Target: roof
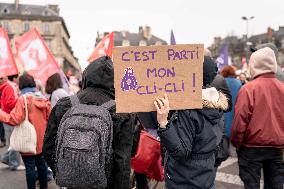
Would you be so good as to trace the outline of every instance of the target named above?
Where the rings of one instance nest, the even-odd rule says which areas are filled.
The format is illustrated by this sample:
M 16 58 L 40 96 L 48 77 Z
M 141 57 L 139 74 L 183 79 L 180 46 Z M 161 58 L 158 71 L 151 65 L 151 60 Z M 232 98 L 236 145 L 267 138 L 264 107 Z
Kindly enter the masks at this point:
M 59 15 L 54 11 L 48 8 L 47 6 L 35 5 L 20 4 L 18 5 L 18 9 L 15 8 L 15 4 L 5 3 L 0 3 L 0 13 L 2 16 L 5 15 L 25 15 L 44 16 L 53 16 L 58 17 Z
M 263 33 L 261 34 L 255 35 L 250 37 L 249 40 L 254 41 L 252 42 L 257 41 L 266 42 L 266 41 L 268 42 L 269 40 L 267 34 L 268 33 Z M 273 31 L 273 36 L 274 38 L 279 37 L 277 38 L 281 37 L 280 38 L 284 37 L 284 27 L 279 27 L 279 30 Z
M 70 38 L 70 35 L 63 18 L 59 16 L 59 14 L 55 11 L 49 8 L 48 6 L 36 5 L 19 4 L 17 9 L 15 8 L 15 4 L 7 3 L 0 3 L 0 17 L 4 19 L 13 19 L 28 20 L 32 20 L 53 21 L 61 21 L 64 28 L 69 38 Z
M 132 33 L 125 31 L 127 32 L 121 32 L 115 31 L 114 34 L 114 40 L 115 46 L 121 46 L 123 41 L 124 40 L 128 40 L 132 46 L 139 46 L 139 42 L 142 40 L 144 40 L 145 41 L 147 45 L 154 45 L 159 41 L 164 45 L 168 44 L 167 43 L 166 41 L 159 38 L 154 35 L 153 34 L 149 40 L 144 37 L 142 32 L 140 33 Z
M 279 27 L 279 30 L 275 32 L 277 36 L 279 36 L 283 37 L 284 35 L 284 27 L 282 26 L 283 27 Z

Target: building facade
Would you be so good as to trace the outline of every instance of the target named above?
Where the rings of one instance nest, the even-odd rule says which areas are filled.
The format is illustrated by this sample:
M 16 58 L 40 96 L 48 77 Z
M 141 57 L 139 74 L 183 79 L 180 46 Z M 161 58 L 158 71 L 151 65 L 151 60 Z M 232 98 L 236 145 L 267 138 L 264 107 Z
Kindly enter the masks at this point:
M 151 29 L 149 26 L 145 26 L 144 28 L 141 26 L 140 25 L 138 32 L 139 33 L 133 33 L 126 31 L 114 31 L 114 46 L 140 46 L 159 45 L 167 45 L 167 42 L 157 37 L 151 33 Z M 97 34 L 97 37 L 95 46 L 97 45 L 104 36 L 108 34 L 106 31 L 104 34 Z
M 15 0 L 15 4 L 4 3 L 0 3 L 0 24 L 7 32 L 11 43 L 13 54 L 16 54 L 16 51 L 14 43 L 15 37 L 19 36 L 30 30 L 32 28 L 36 28 L 42 36 L 50 50 L 51 50 L 56 60 L 62 68 L 64 72 L 71 71 L 75 74 L 80 72 L 81 69 L 78 63 L 78 59 L 74 55 L 73 51 L 69 43 L 70 35 L 64 20 L 59 14 L 59 9 L 58 5 L 49 5 L 45 6 L 35 5 L 31 5 L 19 4 L 19 0 Z
M 224 38 L 223 39 L 219 37 L 215 37 L 213 43 L 209 48 L 211 51 L 214 58 L 216 58 L 217 57 L 220 50 L 224 44 L 228 44 L 229 48 L 229 54 L 232 59 L 233 65 L 237 67 L 237 68 L 241 68 L 242 66 L 242 57 L 249 57 L 251 53 L 250 52 L 250 47 L 254 47 L 260 44 L 267 43 L 273 43 L 278 49 L 278 54 L 277 61 L 279 65 L 283 68 L 284 66 L 284 27 L 280 26 L 277 31 L 272 29 L 273 28 L 268 27 L 267 31 L 264 33 L 256 35 L 249 37 L 247 41 L 245 36 L 244 36 L 240 38 L 236 36 L 228 36 Z

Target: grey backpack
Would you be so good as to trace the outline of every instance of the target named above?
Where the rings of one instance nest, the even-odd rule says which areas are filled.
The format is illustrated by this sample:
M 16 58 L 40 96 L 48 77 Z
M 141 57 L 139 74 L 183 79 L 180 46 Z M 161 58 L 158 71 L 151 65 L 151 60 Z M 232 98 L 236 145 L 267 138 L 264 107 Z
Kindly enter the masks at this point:
M 107 188 L 107 178 L 110 173 L 112 157 L 113 122 L 110 114 L 108 110 L 115 105 L 115 101 L 111 100 L 100 106 L 83 104 L 80 104 L 78 97 L 74 95 L 70 97 L 72 106 L 64 115 L 60 123 L 57 134 L 56 149 L 56 182 L 59 186 L 64 187 L 80 189 L 103 188 Z

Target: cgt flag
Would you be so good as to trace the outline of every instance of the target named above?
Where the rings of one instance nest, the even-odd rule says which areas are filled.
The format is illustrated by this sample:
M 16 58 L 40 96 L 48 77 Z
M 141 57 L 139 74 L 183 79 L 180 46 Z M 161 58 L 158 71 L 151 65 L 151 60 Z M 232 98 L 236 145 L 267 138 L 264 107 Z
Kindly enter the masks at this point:
M 102 57 L 107 55 L 111 57 L 112 55 L 112 49 L 114 45 L 114 32 L 111 32 L 111 33 L 107 35 L 98 43 L 90 57 L 88 58 L 88 62 L 90 63 L 98 58 Z
M 59 71 L 60 71 L 59 65 L 57 63 L 51 52 L 48 48 L 43 39 L 36 29 L 35 29 L 30 30 L 30 31 L 15 39 L 15 44 L 17 51 L 18 59 L 20 63 L 24 66 L 25 71 L 26 71 L 35 78 L 38 79 L 45 85 L 46 81 L 47 81 L 48 77 Z
M 5 77 L 10 75 L 14 75 L 19 73 L 15 61 L 13 57 L 12 51 L 10 45 L 8 36 L 6 32 L 3 28 L 0 28 L 0 78 Z
M 228 45 L 227 44 L 223 45 L 223 46 L 220 52 L 218 58 L 217 56 L 216 62 L 218 67 L 218 71 L 221 71 L 223 67 L 228 66 L 229 64 L 228 48 Z

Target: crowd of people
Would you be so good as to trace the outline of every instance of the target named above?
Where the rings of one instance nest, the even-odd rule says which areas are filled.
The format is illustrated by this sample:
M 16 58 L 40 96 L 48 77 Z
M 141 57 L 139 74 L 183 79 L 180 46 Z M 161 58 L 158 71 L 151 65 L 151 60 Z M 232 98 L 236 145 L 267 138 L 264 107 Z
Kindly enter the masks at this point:
M 171 109 L 171 102 L 166 93 L 163 98 L 157 98 L 153 103 L 157 111 L 146 113 L 116 113 L 115 103 L 114 74 L 113 63 L 110 57 L 104 56 L 90 63 L 83 73 L 80 89 L 77 93 L 72 94 L 64 89 L 61 75 L 57 73 L 49 77 L 44 88 L 30 74 L 15 75 L 0 79 L 1 104 L 0 117 L 0 127 L 1 147 L 7 147 L 7 151 L 0 158 L 1 162 L 7 164 L 11 171 L 26 170 L 27 189 L 35 189 L 37 178 L 41 189 L 48 189 L 48 178 L 55 177 L 56 184 L 69 189 L 102 188 L 127 189 L 133 187 L 131 179 L 131 160 L 136 154 L 141 130 L 147 131 L 151 136 L 160 141 L 165 185 L 166 189 L 215 189 L 215 179 L 218 167 L 230 156 L 238 156 L 239 175 L 246 189 L 260 189 L 261 168 L 263 169 L 264 189 L 282 189 L 284 181 L 283 149 L 284 145 L 284 83 L 275 75 L 280 72 L 277 63 L 277 48 L 270 43 L 254 48 L 249 61 L 249 68 L 248 73 L 236 74 L 236 68 L 232 66 L 226 66 L 218 73 L 217 65 L 213 59 L 209 50 L 205 51 L 203 67 L 202 98 L 202 109 L 192 109 L 175 111 Z M 25 119 L 29 120 L 35 129 L 37 137 L 36 153 L 26 153 L 18 152 L 8 146 L 13 129 L 22 123 Z M 147 189 L 147 174 L 133 169 L 136 176 L 136 189 Z

